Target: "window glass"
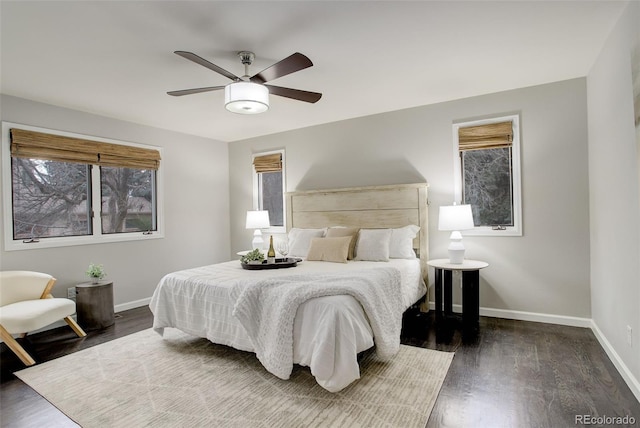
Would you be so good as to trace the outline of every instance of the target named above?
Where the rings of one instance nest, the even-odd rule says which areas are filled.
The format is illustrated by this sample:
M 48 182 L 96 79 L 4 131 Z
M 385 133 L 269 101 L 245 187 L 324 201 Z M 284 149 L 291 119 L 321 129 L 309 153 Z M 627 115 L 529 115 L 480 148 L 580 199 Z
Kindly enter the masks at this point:
M 471 205 L 475 226 L 513 226 L 513 210 L 511 162 L 511 148 L 497 148 L 491 149 L 465 151 L 461 153 L 462 159 L 463 181 L 463 203 Z
M 260 173 L 261 189 L 260 196 L 261 204 L 260 209 L 268 211 L 270 223 L 272 227 L 277 226 L 284 226 L 283 205 L 283 194 L 282 171 L 277 172 L 270 172 Z
M 90 167 L 84 164 L 22 158 L 11 158 L 12 168 L 12 195 L 13 239 L 20 240 L 53 237 L 91 235 L 92 231 L 90 201 L 91 201 L 90 184 L 91 180 Z
M 155 171 L 129 168 L 107 167 L 100 167 L 102 217 L 101 226 L 103 234 L 153 231 L 157 230 L 156 219 L 155 182 Z

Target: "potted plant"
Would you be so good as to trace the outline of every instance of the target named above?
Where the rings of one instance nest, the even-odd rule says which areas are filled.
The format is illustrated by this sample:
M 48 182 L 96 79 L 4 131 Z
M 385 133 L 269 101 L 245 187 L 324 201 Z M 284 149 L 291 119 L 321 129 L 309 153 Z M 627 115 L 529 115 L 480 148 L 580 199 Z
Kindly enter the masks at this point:
M 263 260 L 264 260 L 264 256 L 260 249 L 254 249 L 254 250 L 241 257 L 241 263 L 248 264 L 262 264 Z
M 91 263 L 89 266 L 88 270 L 86 271 L 86 275 L 91 279 L 93 284 L 98 284 L 100 280 L 101 280 L 106 276 L 106 272 L 105 272 L 102 264 L 97 264 Z

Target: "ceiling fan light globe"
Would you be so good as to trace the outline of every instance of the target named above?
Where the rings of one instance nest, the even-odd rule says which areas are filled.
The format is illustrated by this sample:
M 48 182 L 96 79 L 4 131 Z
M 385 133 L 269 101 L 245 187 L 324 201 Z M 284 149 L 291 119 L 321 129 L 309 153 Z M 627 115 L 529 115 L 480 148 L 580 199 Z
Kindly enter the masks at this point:
M 269 108 L 269 91 L 267 87 L 263 85 L 251 82 L 242 82 L 229 83 L 225 88 L 225 108 L 232 112 L 242 114 L 256 114 L 264 112 Z

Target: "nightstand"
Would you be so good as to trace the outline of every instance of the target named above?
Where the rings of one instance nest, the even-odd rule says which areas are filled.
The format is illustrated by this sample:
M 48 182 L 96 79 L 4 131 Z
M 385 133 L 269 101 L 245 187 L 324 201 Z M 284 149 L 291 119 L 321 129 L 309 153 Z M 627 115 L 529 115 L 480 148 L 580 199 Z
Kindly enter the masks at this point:
M 76 285 L 76 310 L 78 323 L 86 330 L 90 330 L 101 329 L 115 324 L 113 289 L 113 282 L 107 281 L 101 281 L 96 284 L 89 282 Z
M 452 275 L 454 271 L 461 271 L 462 275 L 462 319 L 464 328 L 477 328 L 479 323 L 479 270 L 490 266 L 486 262 L 474 260 L 465 260 L 460 264 L 451 264 L 448 259 L 435 259 L 427 262 L 428 265 L 434 267 L 435 271 L 435 295 L 436 317 L 442 318 L 443 312 L 445 316 L 449 316 L 453 314 L 452 307 Z M 444 311 L 443 308 L 443 296 L 444 298 Z

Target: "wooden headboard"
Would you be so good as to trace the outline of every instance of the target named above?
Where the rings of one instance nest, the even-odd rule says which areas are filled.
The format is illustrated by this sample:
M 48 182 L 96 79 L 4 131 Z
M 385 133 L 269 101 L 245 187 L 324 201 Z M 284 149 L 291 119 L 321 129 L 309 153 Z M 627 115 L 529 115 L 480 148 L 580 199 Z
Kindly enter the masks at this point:
M 413 244 L 420 257 L 422 274 L 427 284 L 428 267 L 426 263 L 428 259 L 428 228 L 427 183 L 377 186 L 291 192 L 286 193 L 287 207 L 286 225 L 288 232 L 292 227 L 303 228 L 318 228 L 334 226 L 344 226 L 364 228 L 397 228 L 412 224 L 420 226 L 420 231 Z

